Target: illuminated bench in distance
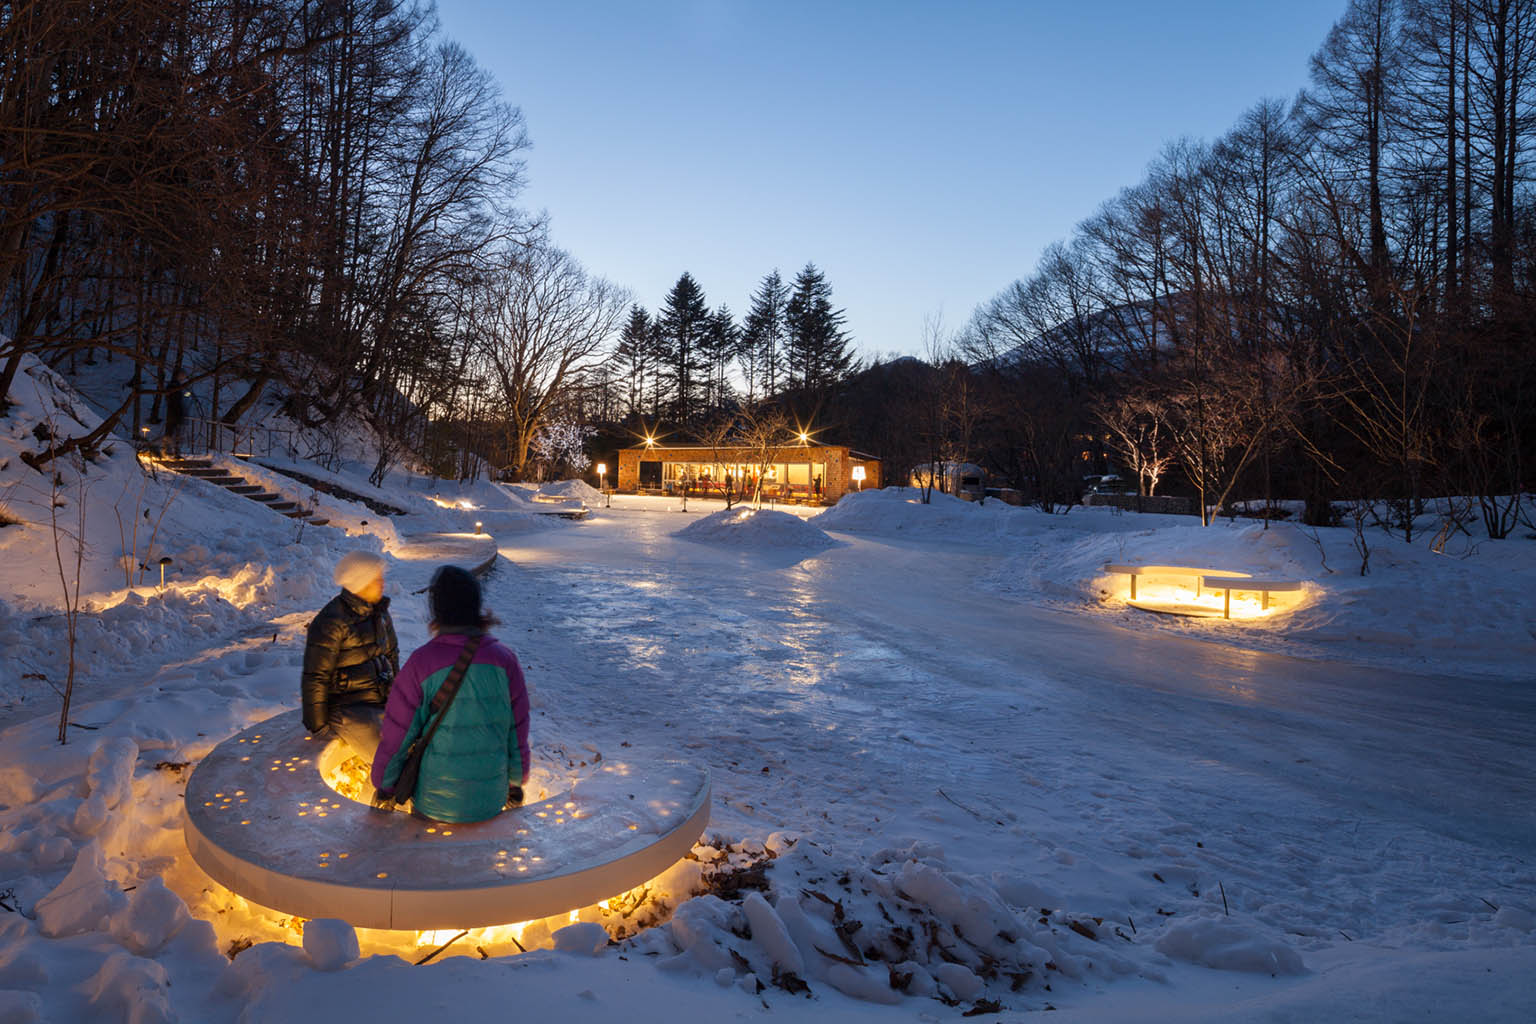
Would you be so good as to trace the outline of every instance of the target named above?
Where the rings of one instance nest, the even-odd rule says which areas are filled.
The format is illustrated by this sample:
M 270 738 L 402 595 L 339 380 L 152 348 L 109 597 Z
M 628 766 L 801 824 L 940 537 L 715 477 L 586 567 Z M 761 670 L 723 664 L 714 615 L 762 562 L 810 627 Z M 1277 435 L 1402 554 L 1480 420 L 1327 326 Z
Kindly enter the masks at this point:
M 1195 582 L 1197 598 L 1202 578 L 1212 578 L 1237 579 L 1246 578 L 1250 575 L 1242 572 L 1194 567 L 1155 565 L 1129 565 L 1107 564 L 1102 568 L 1107 573 L 1128 575 L 1130 579 L 1130 601 L 1137 601 L 1137 582 L 1139 577 L 1191 577 Z
M 691 849 L 708 823 L 711 789 L 707 768 L 678 762 L 605 763 L 569 791 L 477 824 L 441 824 L 401 812 L 384 812 L 339 795 L 322 777 L 351 753 L 340 741 L 319 740 L 304 730 L 298 710 L 273 717 L 219 744 L 197 766 L 187 784 L 185 838 L 194 860 L 211 878 L 256 904 L 308 919 L 341 918 L 357 927 L 418 930 L 483 927 L 548 917 L 622 894 L 663 872 Z
M 1269 598 L 1272 592 L 1294 592 L 1302 589 L 1303 585 L 1300 581 L 1290 580 L 1245 578 L 1241 579 L 1220 579 L 1207 575 L 1201 580 L 1205 589 L 1224 591 L 1223 617 L 1231 619 L 1231 600 L 1233 592 L 1242 593 L 1258 593 L 1262 595 L 1261 609 L 1267 612 L 1270 602 Z

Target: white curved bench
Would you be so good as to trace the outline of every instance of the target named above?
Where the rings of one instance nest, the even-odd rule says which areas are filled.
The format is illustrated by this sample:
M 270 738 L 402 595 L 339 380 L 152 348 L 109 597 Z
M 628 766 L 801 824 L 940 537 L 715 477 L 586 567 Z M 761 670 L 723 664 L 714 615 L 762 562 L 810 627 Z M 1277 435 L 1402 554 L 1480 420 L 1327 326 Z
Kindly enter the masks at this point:
M 339 741 L 318 740 L 303 729 L 299 710 L 278 715 L 218 744 L 196 767 L 187 785 L 185 839 L 195 861 L 210 877 L 254 903 L 305 918 L 341 918 L 358 927 L 417 930 L 482 927 L 545 918 L 618 895 L 656 876 L 689 851 L 708 823 L 711 790 L 708 769 L 678 762 L 639 764 L 607 763 L 570 791 L 475 824 L 442 824 L 397 811 L 388 813 L 341 796 L 324 782 L 321 774 L 350 753 Z
M 1195 579 L 1197 595 L 1203 578 L 1212 578 L 1233 579 L 1246 578 L 1250 575 L 1244 572 L 1194 567 L 1158 565 L 1139 565 L 1105 564 L 1103 570 L 1108 573 L 1129 575 L 1130 579 L 1130 600 L 1137 600 L 1137 577 L 1187 576 Z

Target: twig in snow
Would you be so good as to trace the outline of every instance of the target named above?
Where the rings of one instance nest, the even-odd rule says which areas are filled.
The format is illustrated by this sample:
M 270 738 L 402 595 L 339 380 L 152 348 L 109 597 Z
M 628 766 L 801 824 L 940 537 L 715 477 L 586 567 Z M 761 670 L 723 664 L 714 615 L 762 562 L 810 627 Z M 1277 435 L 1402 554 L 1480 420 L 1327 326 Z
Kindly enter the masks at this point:
M 1339 934 L 1343 936 L 1347 941 L 1353 941 L 1353 939 L 1346 933 L 1342 930 L 1339 930 Z
M 1493 911 L 1497 912 L 1501 909 L 1498 906 L 1485 898 L 1480 897 L 1481 901 L 1491 908 Z
M 415 962 L 417 966 L 424 965 L 430 962 L 454 943 L 468 934 L 468 929 L 465 929 L 437 948 L 430 953 Z
M 1221 894 L 1223 902 L 1224 912 L 1226 916 L 1230 916 L 1230 912 L 1224 890 L 1224 886 L 1219 880 L 1218 884 Z
M 520 953 L 527 953 L 526 949 L 515 936 L 509 936 L 514 945 L 519 949 Z
M 955 806 L 965 811 L 982 821 L 989 821 L 1000 826 L 1004 825 L 1003 821 L 990 818 L 960 803 L 952 798 L 940 787 L 937 791 L 942 797 Z
M 1128 922 L 1132 930 L 1132 934 L 1137 934 L 1137 930 L 1132 916 L 1128 915 Z
M 813 948 L 819 953 L 829 959 L 851 966 L 863 966 L 865 961 L 857 960 L 824 950 L 818 945 L 813 945 Z

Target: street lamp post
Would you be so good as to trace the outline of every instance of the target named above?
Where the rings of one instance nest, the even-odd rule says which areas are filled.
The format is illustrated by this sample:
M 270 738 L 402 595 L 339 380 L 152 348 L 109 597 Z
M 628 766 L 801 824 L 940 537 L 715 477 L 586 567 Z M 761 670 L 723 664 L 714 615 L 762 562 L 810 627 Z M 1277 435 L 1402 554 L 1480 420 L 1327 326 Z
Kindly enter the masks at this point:
M 600 481 L 600 491 L 603 495 L 605 499 L 605 508 L 610 506 L 610 500 L 606 490 L 604 480 L 607 468 L 606 464 L 599 462 L 596 467 Z

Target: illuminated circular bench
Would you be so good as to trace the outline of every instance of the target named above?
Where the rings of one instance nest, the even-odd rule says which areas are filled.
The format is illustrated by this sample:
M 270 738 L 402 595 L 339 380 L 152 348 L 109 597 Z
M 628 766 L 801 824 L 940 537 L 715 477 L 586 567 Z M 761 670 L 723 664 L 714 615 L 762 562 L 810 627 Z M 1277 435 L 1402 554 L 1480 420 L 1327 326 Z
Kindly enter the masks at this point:
M 711 794 L 708 769 L 678 762 L 606 763 L 569 791 L 477 824 L 440 824 L 401 812 L 385 812 L 338 795 L 321 776 L 350 754 L 340 742 L 314 738 L 303 729 L 298 710 L 273 717 L 219 744 L 197 766 L 187 784 L 185 838 L 194 860 L 210 877 L 256 904 L 305 918 L 342 918 L 357 927 L 416 930 L 483 927 L 548 917 L 619 895 L 656 876 L 688 852 L 707 826 Z

